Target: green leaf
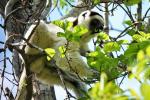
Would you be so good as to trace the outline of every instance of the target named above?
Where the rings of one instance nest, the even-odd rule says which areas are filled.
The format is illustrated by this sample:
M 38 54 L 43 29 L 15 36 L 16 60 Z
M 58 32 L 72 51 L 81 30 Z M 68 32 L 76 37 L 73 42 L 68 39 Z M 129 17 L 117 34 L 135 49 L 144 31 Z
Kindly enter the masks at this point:
M 140 61 L 144 60 L 145 59 L 144 55 L 145 56 L 144 52 L 145 51 L 141 50 L 137 53 L 137 60 Z
M 119 60 L 118 58 L 112 58 L 105 54 L 105 52 L 98 47 L 97 46 L 96 51 L 89 53 L 87 58 L 88 64 L 90 67 L 95 69 L 101 72 L 105 72 L 107 75 L 109 79 L 107 80 L 110 80 L 116 77 L 121 74 L 121 71 L 117 68 Z
M 150 47 L 149 45 L 146 49 L 146 53 L 148 57 L 149 56 L 150 58 Z
M 126 49 L 125 54 L 128 58 L 129 57 L 133 56 L 136 57 L 136 53 L 137 54 L 139 50 L 144 49 L 147 47 L 148 47 L 148 46 L 150 43 L 150 41 L 144 41 L 140 43 L 133 43 L 130 45 L 129 46 L 127 50 Z
M 135 34 L 134 36 L 133 34 L 133 38 L 132 36 L 133 40 L 134 40 L 138 42 L 141 42 L 146 40 L 145 37 L 140 36 L 142 35 Z
M 122 23 L 125 24 L 129 25 L 128 26 L 132 25 L 132 21 L 130 20 L 126 20 Z
M 122 94 L 122 92 L 120 88 L 115 84 L 111 82 L 107 83 L 103 82 L 98 83 L 94 84 L 93 88 L 89 91 L 90 100 L 128 100 L 128 97 Z
M 141 36 L 146 37 L 147 36 L 145 32 L 141 31 L 138 32 Z
M 141 90 L 141 94 L 143 95 L 144 99 L 145 100 L 150 100 L 150 95 L 149 97 L 150 89 L 150 84 L 149 84 L 143 83 L 145 84 L 142 84 L 140 88 Z
M 124 0 L 124 1 L 127 6 L 131 6 L 139 3 L 140 2 L 142 1 L 140 0 Z
M 150 33 L 147 33 L 146 36 L 147 39 L 150 39 Z
M 138 32 L 134 29 L 130 29 L 126 32 L 131 36 L 132 36 Z
M 54 24 L 58 26 L 64 30 L 64 31 L 67 30 L 71 30 L 71 29 L 73 25 L 73 23 L 68 21 L 58 20 L 56 20 L 52 22 Z
M 57 35 L 59 37 L 66 37 L 66 34 L 62 32 L 58 32 Z
M 138 52 L 140 49 L 139 43 L 131 43 L 133 44 L 129 45 L 128 49 L 125 51 L 123 59 L 125 62 L 125 63 L 132 64 L 135 62 L 136 56 Z
M 109 35 L 103 32 L 100 32 L 98 35 L 98 39 L 103 40 L 109 40 Z
M 93 0 L 93 4 L 96 5 L 100 3 L 102 1 L 100 0 Z
M 62 28 L 64 28 L 64 21 L 56 20 L 52 22 L 54 24 Z
M 145 71 L 144 75 L 144 79 L 146 79 L 150 80 L 150 67 L 148 67 Z
M 56 0 L 53 0 L 53 4 L 54 2 L 53 6 L 54 5 L 58 4 L 56 5 L 59 6 L 61 9 L 68 8 L 68 6 L 71 6 L 64 0 L 58 0 L 60 1 Z M 69 0 L 69 3 L 73 3 L 75 1 L 73 0 Z
M 146 40 L 150 39 L 150 33 L 146 33 L 142 31 L 138 32 L 140 33 L 140 35 L 146 38 Z
M 51 48 L 46 48 L 45 51 L 48 56 L 47 55 L 47 60 L 50 61 L 53 56 L 54 58 L 55 52 L 55 50 Z
M 73 29 L 73 34 L 76 36 L 81 36 L 89 31 L 88 30 L 86 27 L 80 26 L 75 26 Z
M 119 45 L 129 43 L 128 40 L 120 40 L 116 42 L 119 44 Z
M 136 100 L 140 100 L 140 98 L 136 92 L 136 91 L 130 88 L 129 89 L 129 90 L 132 96 L 136 97 Z
M 60 54 L 61 52 L 61 56 L 59 57 L 64 58 L 65 56 L 66 48 L 64 46 L 60 46 L 59 49 Z
M 66 30 L 71 30 L 73 26 L 73 23 L 68 21 L 65 21 L 66 25 Z
M 59 0 L 60 2 L 60 7 L 63 8 L 67 5 L 67 2 L 64 0 Z
M 103 90 L 104 90 L 105 85 L 107 81 L 107 75 L 105 73 L 101 73 L 100 80 L 101 78 L 101 84 L 100 89 Z
M 94 86 L 90 92 L 89 93 L 90 98 L 93 100 L 99 100 L 100 98 L 100 93 L 99 95 L 100 91 L 100 87 L 99 89 L 100 85 L 100 83 L 96 83 L 95 85 L 94 83 Z M 101 92 L 101 94 L 102 94 L 102 93 Z
M 120 49 L 120 45 L 116 42 L 109 42 L 105 44 L 104 47 L 104 51 L 106 52 L 119 51 Z
M 150 39 L 150 34 L 148 33 L 144 33 L 146 32 L 139 31 L 138 33 L 140 34 L 136 34 L 132 36 L 133 40 L 137 41 L 138 42 L 146 41 Z
M 73 27 L 73 23 L 71 22 L 65 21 L 61 21 L 57 20 L 59 21 L 55 21 L 52 23 L 60 27 L 65 31 L 63 32 L 58 32 L 58 36 L 61 36 L 66 38 L 66 40 L 71 41 L 80 41 L 80 37 L 84 34 L 88 32 L 88 29 L 87 28 L 80 25 L 81 26 L 76 25 L 78 26 Z
M 88 54 L 88 56 L 95 57 L 96 57 L 100 54 L 96 51 L 94 52 L 92 52 Z

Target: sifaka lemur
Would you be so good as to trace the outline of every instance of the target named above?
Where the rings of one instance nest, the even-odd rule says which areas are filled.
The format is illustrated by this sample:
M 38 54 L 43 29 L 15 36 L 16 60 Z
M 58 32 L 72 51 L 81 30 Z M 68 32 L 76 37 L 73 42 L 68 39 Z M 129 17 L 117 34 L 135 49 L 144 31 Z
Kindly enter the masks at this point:
M 82 96 L 81 90 L 82 91 L 86 91 L 86 87 L 82 81 L 81 79 L 91 77 L 98 73 L 97 72 L 89 68 L 88 64 L 81 57 L 86 55 L 84 54 L 89 51 L 88 42 L 98 34 L 96 33 L 98 33 L 103 30 L 104 25 L 103 18 L 99 13 L 92 11 L 88 10 L 83 12 L 76 18 L 70 18 L 74 20 L 67 19 L 67 20 L 72 22 L 73 23 L 73 27 L 77 25 L 85 26 L 88 30 L 88 32 L 82 35 L 79 42 L 71 41 L 68 42 L 66 38 L 64 37 L 58 37 L 57 34 L 59 32 L 63 32 L 65 31 L 61 28 L 51 23 L 49 24 L 44 23 L 46 22 L 41 21 L 34 31 L 34 32 L 29 40 L 29 43 L 33 44 L 43 49 L 50 48 L 54 49 L 56 53 L 54 57 L 53 58 L 63 77 L 63 79 L 67 87 L 75 92 L 76 96 Z M 40 56 L 33 60 L 30 64 L 30 69 L 40 81 L 51 86 L 54 85 L 58 85 L 63 86 L 63 85 L 60 79 L 60 75 L 59 75 L 56 67 L 53 67 L 49 61 L 47 61 L 46 56 Z M 25 54 L 30 55 L 30 59 L 41 52 L 35 48 L 31 48 L 30 46 L 26 45 L 25 50 Z M 60 51 L 58 50 L 60 46 L 66 46 L 67 43 L 67 48 L 65 53 L 65 57 L 61 57 Z M 31 25 L 24 37 L 28 39 L 34 26 L 36 25 Z

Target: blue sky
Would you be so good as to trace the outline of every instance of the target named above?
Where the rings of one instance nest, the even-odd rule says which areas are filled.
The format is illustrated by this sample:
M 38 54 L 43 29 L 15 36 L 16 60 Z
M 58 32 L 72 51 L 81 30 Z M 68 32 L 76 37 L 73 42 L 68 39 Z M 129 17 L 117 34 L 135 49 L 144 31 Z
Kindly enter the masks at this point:
M 114 16 L 111 16 L 111 13 L 110 16 L 110 21 L 113 27 L 118 29 L 123 30 L 124 28 L 123 24 L 122 24 L 124 19 L 128 19 L 128 16 L 125 15 L 124 11 L 119 8 L 115 11 L 114 12 Z M 140 85 L 137 81 L 133 79 L 131 80 L 127 78 L 125 78 L 125 79 L 121 85 L 121 88 L 125 90 L 129 88 L 131 88 L 137 91 L 139 91 L 139 87 Z M 58 89 L 56 89 L 56 94 L 57 94 L 59 99 L 57 100 L 63 100 L 65 98 L 64 93 L 65 95 L 65 91 L 64 91 L 58 87 L 54 87 Z M 53 20 L 59 19 L 61 16 L 58 12 L 56 8 L 51 14 L 50 19 Z M 0 41 L 5 41 L 5 36 L 3 31 L 1 27 L 0 29 Z M 16 89 L 13 89 L 13 85 L 12 84 L 11 85 L 9 81 L 5 81 L 5 84 L 4 85 L 8 87 L 14 91 Z M 145 11 L 145 9 L 149 8 L 150 7 L 149 3 L 145 2 L 143 4 L 143 11 Z M 110 31 L 110 35 L 112 36 L 116 36 L 121 32 L 114 31 Z M 9 63 L 6 64 L 8 64 L 7 71 L 11 72 L 12 68 L 11 68 Z M 126 37 L 122 37 L 127 40 L 131 40 L 131 37 L 127 36 L 124 36 Z M 7 52 L 7 57 L 8 55 L 11 59 L 11 53 L 9 52 Z M 1 52 L 0 55 L 0 60 L 2 60 L 3 56 Z M 2 69 L 2 67 L 3 63 L 0 63 L 0 69 Z M 137 6 L 134 6 L 133 12 L 137 11 L 136 10 L 135 7 Z M 98 11 L 98 12 L 103 15 L 103 12 Z M 0 23 L 3 23 L 2 19 L 1 21 L 0 19 Z M 1 43 L 0 45 L 0 49 L 2 47 Z M 9 76 L 7 77 L 11 78 L 13 77 Z M 92 47 L 90 43 L 91 49 Z M 118 81 L 119 82 L 121 79 L 118 80 Z M 95 10 L 97 11 L 98 10 L 94 9 Z M 122 52 L 123 51 L 119 52 L 122 53 Z M 1 83 L 1 78 L 0 81 Z M 6 99 L 1 99 L 4 100 Z M 146 12 L 142 12 L 144 13 Z

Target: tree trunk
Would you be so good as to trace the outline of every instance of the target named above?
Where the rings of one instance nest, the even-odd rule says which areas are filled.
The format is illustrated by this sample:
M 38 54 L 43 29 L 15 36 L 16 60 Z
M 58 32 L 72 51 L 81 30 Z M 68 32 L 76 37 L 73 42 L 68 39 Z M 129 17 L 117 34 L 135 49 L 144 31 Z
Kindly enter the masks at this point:
M 24 6 L 28 5 L 29 1 L 29 0 L 25 1 L 27 0 L 0 0 L 0 13 L 5 20 L 5 24 L 6 32 L 8 37 L 13 34 L 21 34 L 23 37 L 23 35 L 27 29 L 27 27 L 30 25 L 25 23 L 27 22 L 31 22 L 36 21 L 34 20 L 41 18 L 39 19 L 44 19 L 46 15 L 49 11 L 51 7 L 51 0 L 49 0 L 50 4 L 48 5 L 46 5 L 47 0 L 33 0 L 34 3 L 38 5 L 40 4 L 39 8 L 33 9 L 31 10 L 33 10 L 39 13 L 35 13 L 35 15 L 30 15 L 34 12 L 30 11 L 31 9 L 31 8 L 34 8 L 33 6 L 37 6 L 35 5 L 31 6 L 23 8 L 23 6 Z M 34 94 L 32 100 L 56 100 L 54 89 L 53 87 L 50 87 L 44 84 L 39 83 L 38 81 L 34 81 L 33 83 L 33 87 L 35 95 Z M 20 58 L 19 57 L 19 53 L 15 50 L 13 50 L 13 66 L 15 70 L 15 73 L 19 81 L 19 79 L 21 75 L 22 70 L 23 72 L 24 63 L 22 66 L 22 62 Z M 15 38 L 17 39 L 10 39 L 9 43 L 16 42 L 16 43 L 20 42 L 21 39 Z M 20 100 L 25 100 L 24 96 L 21 96 Z M 46 8 L 46 11 L 43 12 L 44 8 Z M 32 79 L 35 80 L 34 76 Z M 10 46 L 9 49 L 12 49 Z M 25 10 L 27 11 L 29 12 L 25 12 Z M 43 13 L 42 15 L 40 14 Z

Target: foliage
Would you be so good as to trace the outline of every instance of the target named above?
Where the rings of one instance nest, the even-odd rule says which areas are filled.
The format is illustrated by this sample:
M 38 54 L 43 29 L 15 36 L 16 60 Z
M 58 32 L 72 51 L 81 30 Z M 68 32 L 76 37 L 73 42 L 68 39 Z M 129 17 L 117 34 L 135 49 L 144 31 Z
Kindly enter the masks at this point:
M 55 50 L 51 48 L 46 48 L 45 51 L 48 56 L 47 55 L 47 60 L 50 61 L 51 59 L 52 58 L 53 58 L 55 54 Z
M 101 81 L 99 83 L 95 83 L 95 84 L 91 90 L 89 91 L 90 97 L 91 100 L 128 100 L 129 97 L 125 96 L 123 93 L 123 92 L 115 83 L 111 82 L 108 83 L 106 82 L 107 78 L 106 80 L 106 76 L 103 72 L 101 75 Z
M 124 39 L 120 39 L 121 35 L 115 39 L 111 38 L 109 35 L 104 32 L 99 33 L 96 41 L 95 44 L 96 49 L 92 52 L 90 52 L 87 56 L 87 61 L 91 68 L 98 70 L 101 74 L 101 76 L 107 76 L 107 79 L 100 77 L 99 82 L 94 83 L 92 88 L 89 89 L 88 96 L 84 98 L 80 98 L 80 100 L 119 100 L 138 99 L 145 98 L 143 99 L 148 100 L 150 99 L 148 94 L 150 90 L 149 80 L 150 78 L 150 65 L 149 67 L 150 59 L 150 42 L 149 37 L 150 39 L 150 33 L 146 31 L 145 30 L 146 24 L 142 23 L 138 30 L 136 24 L 131 19 L 127 19 L 123 23 L 130 27 L 125 30 L 125 33 L 131 37 L 132 37 L 132 42 L 127 41 L 129 40 Z M 59 36 L 62 36 L 66 38 L 70 41 L 77 41 L 81 38 L 79 38 L 83 33 L 87 31 L 86 29 L 80 26 L 74 27 L 76 28 L 71 29 L 72 25 L 72 23 L 68 22 L 63 23 L 65 22 L 56 21 L 54 23 L 64 29 L 65 31 L 64 33 L 59 33 Z M 126 95 L 126 91 L 123 90 L 115 83 L 114 79 L 116 79 L 119 77 L 126 77 L 124 76 L 128 74 L 129 78 L 138 80 L 141 83 L 140 88 L 141 93 L 142 97 L 134 90 L 130 87 L 127 91 L 128 91 L 130 95 Z M 132 6 L 137 4 L 141 2 L 141 0 L 124 0 L 125 6 Z M 123 53 L 114 57 L 114 53 L 120 52 L 122 49 L 125 44 L 127 48 L 125 48 Z M 94 0 L 93 2 L 94 4 L 98 4 L 101 0 Z M 100 46 L 101 41 L 103 41 L 102 46 Z M 74 31 L 70 31 L 70 29 L 72 30 Z M 101 80 L 105 80 L 104 82 Z
M 125 27 L 125 30 L 121 30 L 120 34 L 118 36 L 112 37 L 108 34 L 104 32 L 100 32 L 94 42 L 94 45 L 95 49 L 89 53 L 88 53 L 86 58 L 87 60 L 88 65 L 93 69 L 97 70 L 100 74 L 100 78 L 97 78 L 96 83 L 95 80 L 87 93 L 86 92 L 86 97 L 78 99 L 81 100 L 135 100 L 139 100 L 143 99 L 146 100 L 150 100 L 150 95 L 149 97 L 150 89 L 150 27 L 148 21 L 149 16 L 148 15 L 149 10 L 148 9 L 142 14 L 142 18 L 139 18 L 139 12 L 133 12 L 131 7 L 135 7 L 137 10 L 137 6 L 142 2 L 147 0 L 124 0 L 125 1 L 120 4 L 121 3 L 116 3 L 117 0 L 108 0 L 112 3 L 110 3 L 111 7 L 107 7 L 110 9 L 109 12 L 113 15 L 116 9 L 123 9 L 127 16 L 128 14 L 128 19 L 124 19 L 123 23 Z M 54 24 L 60 27 L 64 30 L 64 32 L 60 32 L 59 31 L 58 36 L 66 38 L 69 43 L 71 41 L 76 42 L 80 41 L 82 35 L 88 31 L 85 27 L 79 25 L 72 28 L 73 24 L 73 23 L 67 21 L 63 21 L 57 20 L 52 22 Z M 140 83 L 139 90 L 140 91 L 136 91 L 130 87 L 126 90 L 123 90 L 120 86 L 121 83 L 124 78 L 130 79 L 134 79 Z M 76 1 L 74 0 L 53 0 L 53 5 L 57 5 L 60 9 L 68 11 L 69 7 Z M 46 47 L 45 52 L 47 55 L 47 60 L 50 61 L 55 55 L 55 50 L 51 48 L 47 48 Z M 62 58 L 65 57 L 65 53 L 67 49 L 67 47 L 62 46 L 58 48 Z M 92 0 L 93 5 L 98 7 L 103 0 Z M 131 42 L 126 38 L 122 37 L 127 36 L 132 38 Z M 122 81 L 118 84 L 116 80 L 120 80 L 121 77 Z M 24 86 L 28 85 L 23 82 L 22 85 Z M 150 0 L 146 1 L 150 4 Z M 99 7 L 103 7 L 103 5 Z M 101 10 L 103 11 L 103 9 L 99 9 Z M 113 31 L 113 27 L 109 27 L 112 28 Z M 118 5 L 115 7 L 113 6 Z M 121 13 L 118 14 L 122 14 L 122 11 Z
M 129 72 L 129 78 L 134 78 L 141 82 L 142 80 L 141 89 L 141 93 L 143 97 L 147 100 L 149 99 L 148 94 L 149 93 L 144 91 L 145 88 L 148 92 L 150 87 L 148 83 L 144 83 L 150 78 L 149 58 L 150 60 L 150 42 L 149 37 L 150 39 L 150 33 L 146 33 L 143 31 L 139 31 L 134 28 L 136 27 L 132 27 L 132 29 L 130 29 L 126 30 L 127 34 L 131 36 L 133 42 L 129 43 L 128 40 L 123 39 L 112 41 L 110 36 L 104 32 L 99 33 L 96 42 L 96 49 L 92 52 L 89 53 L 87 57 L 87 61 L 91 68 L 98 70 L 101 73 L 106 73 L 107 78 L 105 82 L 102 82 L 102 77 L 100 78 L 100 82 L 94 83 L 94 86 L 89 90 L 88 95 L 86 98 L 80 98 L 80 100 L 108 100 L 122 100 L 135 99 L 139 99 L 141 98 L 133 89 L 129 88 L 128 93 L 129 91 L 130 95 L 126 95 L 126 92 L 122 90 L 121 89 L 116 83 L 115 85 L 114 79 L 116 79 L 119 77 L 126 75 L 125 72 Z M 87 29 L 81 26 L 77 26 L 73 28 L 72 27 L 73 24 L 69 22 L 65 21 L 66 22 L 60 21 L 54 21 L 53 23 L 64 29 L 64 32 L 58 34 L 59 36 L 64 37 L 69 41 L 79 41 L 80 37 L 83 33 L 87 32 Z M 126 49 L 123 54 L 119 55 L 117 57 L 111 56 L 116 52 L 120 52 L 120 49 L 121 51 L 123 45 L 128 45 Z M 129 20 L 127 20 L 123 23 L 131 27 L 133 23 Z M 61 46 L 60 51 L 60 52 L 64 53 L 65 48 Z M 103 47 L 100 47 L 99 44 L 102 40 L 103 42 Z M 63 33 L 68 33 L 66 34 Z
M 73 23 L 66 21 L 54 21 L 53 23 L 58 26 L 62 28 L 64 31 L 65 32 L 60 32 L 59 31 L 58 36 L 64 37 L 69 41 L 79 41 L 81 36 L 85 33 L 89 32 L 88 31 L 87 28 L 84 27 L 80 25 L 78 25 L 74 27 L 72 27 L 73 25 Z
M 65 7 L 70 5 L 65 1 L 63 0 L 56 1 L 58 0 L 54 0 L 54 5 L 59 5 L 61 7 L 59 8 L 64 8 Z M 70 3 L 73 3 L 75 1 L 73 0 L 69 0 Z
M 143 0 L 126 0 L 124 1 L 126 5 L 131 6 L 137 4 Z

